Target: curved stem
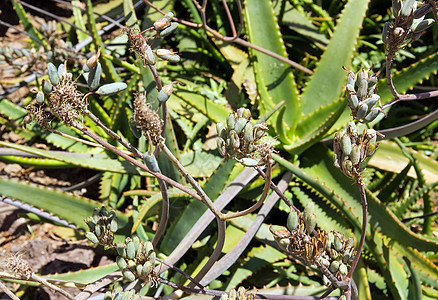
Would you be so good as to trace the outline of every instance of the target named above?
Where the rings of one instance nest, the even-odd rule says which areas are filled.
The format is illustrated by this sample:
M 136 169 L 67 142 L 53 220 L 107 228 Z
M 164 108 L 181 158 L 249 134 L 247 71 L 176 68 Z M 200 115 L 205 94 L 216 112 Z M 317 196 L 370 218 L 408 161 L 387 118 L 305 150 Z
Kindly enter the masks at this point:
M 15 300 L 21 300 L 11 291 L 0 281 L 0 289 L 7 295 L 12 299 Z
M 162 196 L 162 208 L 160 222 L 158 227 L 153 238 L 152 243 L 154 247 L 155 248 L 162 235 L 164 232 L 167 223 L 169 212 L 169 199 L 167 191 L 167 187 L 165 183 L 162 179 L 157 178 L 157 179 Z

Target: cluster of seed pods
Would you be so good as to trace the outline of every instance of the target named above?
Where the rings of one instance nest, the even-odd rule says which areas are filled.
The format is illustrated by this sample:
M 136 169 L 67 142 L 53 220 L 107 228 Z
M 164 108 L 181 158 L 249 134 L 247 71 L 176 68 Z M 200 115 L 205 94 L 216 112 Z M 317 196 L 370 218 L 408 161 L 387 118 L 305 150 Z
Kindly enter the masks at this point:
M 152 243 L 150 241 L 142 242 L 136 235 L 132 238 L 128 237 L 125 239 L 125 243 L 117 243 L 116 248 L 118 255 L 116 259 L 116 263 L 122 272 L 124 278 L 131 282 L 138 278 L 142 279 L 147 282 L 151 281 L 153 277 L 156 257 Z
M 127 291 L 123 291 L 123 287 L 119 286 L 119 287 L 112 291 L 107 291 L 104 296 L 103 300 L 139 300 L 143 299 L 143 297 L 137 294 L 135 289 L 132 289 Z
M 112 246 L 114 239 L 114 234 L 118 229 L 118 221 L 116 215 L 114 211 L 109 211 L 103 206 L 100 208 L 95 208 L 93 211 L 92 216 L 88 217 L 85 221 L 90 230 L 86 234 L 87 239 L 91 242 L 95 244 L 100 244 L 106 246 Z
M 253 125 L 250 111 L 245 108 L 239 108 L 237 113 L 233 112 L 228 115 L 226 121 L 226 125 L 221 122 L 217 123 L 217 129 L 218 137 L 217 144 L 219 152 L 223 157 L 235 159 L 246 166 L 253 167 L 259 165 L 259 161 L 253 157 L 256 150 L 256 146 L 255 143 L 265 136 L 268 128 L 265 122 L 257 123 Z
M 362 136 L 359 136 L 354 121 L 350 121 L 345 131 L 343 130 L 338 133 L 335 133 L 334 140 L 334 165 L 343 171 L 343 173 L 350 177 L 358 178 L 362 171 L 361 165 L 367 158 L 372 156 L 378 146 L 377 141 L 377 135 L 384 137 L 382 135 L 373 129 L 368 129 L 363 132 Z
M 380 106 L 380 96 L 375 93 L 378 76 L 374 74 L 370 76 L 368 74 L 370 70 L 361 70 L 356 75 L 351 71 L 345 68 L 344 68 L 348 73 L 347 84 L 346 89 L 348 104 L 352 112 L 352 116 L 357 120 L 364 123 L 372 122 L 380 113 L 384 113 Z

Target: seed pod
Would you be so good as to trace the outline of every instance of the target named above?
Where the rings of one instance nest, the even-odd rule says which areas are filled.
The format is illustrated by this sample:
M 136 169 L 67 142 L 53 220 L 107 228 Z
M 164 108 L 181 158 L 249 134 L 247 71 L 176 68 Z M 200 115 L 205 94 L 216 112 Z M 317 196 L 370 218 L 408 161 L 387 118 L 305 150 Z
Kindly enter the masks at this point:
M 380 100 L 380 96 L 376 94 L 372 94 L 369 98 L 365 100 L 366 105 L 367 103 L 368 109 L 367 114 L 371 112 L 371 111 L 376 105 Z
M 170 22 L 172 19 L 174 15 L 172 12 L 169 12 L 162 17 L 156 21 L 155 21 L 153 25 L 155 30 L 158 31 L 160 31 L 164 29 L 169 26 L 170 26 Z
M 346 159 L 345 161 L 344 159 L 343 166 L 343 170 L 346 171 L 348 172 L 346 173 L 351 173 L 353 169 L 353 164 L 351 160 Z
M 124 258 L 126 258 L 127 255 L 126 250 L 126 245 L 124 243 L 120 242 L 116 244 L 116 249 L 118 254 Z
M 368 92 L 368 80 L 364 78 L 360 83 L 360 84 L 357 91 L 357 95 L 359 99 L 362 99 L 367 96 Z
M 414 19 L 418 19 L 423 17 L 430 11 L 431 7 L 432 6 L 428 3 L 426 3 L 419 8 L 414 11 L 413 17 Z
M 307 217 L 305 215 L 304 220 L 307 232 L 310 235 L 313 231 L 315 228 L 317 222 L 316 215 L 316 214 L 312 212 L 313 213 L 308 214 Z
M 100 218 L 99 210 L 100 210 L 99 208 L 95 208 L 94 210 L 93 208 L 92 216 L 94 220 L 94 222 L 96 225 L 99 220 Z
M 132 270 L 135 269 L 136 265 L 136 262 L 134 261 L 135 260 L 129 259 L 127 261 L 128 268 Z
M 126 268 L 127 267 L 127 263 L 125 259 L 121 256 L 117 256 L 116 261 L 117 264 L 120 270 L 122 270 Z
M 155 172 L 159 172 L 160 169 L 159 168 L 158 163 L 154 155 L 147 152 L 144 155 L 144 161 L 146 165 L 149 169 L 150 171 Z
M 362 70 L 358 72 L 356 76 L 356 80 L 355 83 L 357 88 L 359 88 L 360 85 L 363 79 L 368 80 L 368 74 L 363 68 Z
M 125 269 L 123 270 L 122 271 L 123 277 L 127 280 L 131 282 L 133 282 L 135 280 L 135 276 L 129 269 Z
M 306 218 L 309 214 L 314 212 L 314 205 L 313 201 L 309 201 L 306 205 L 304 209 L 303 214 L 304 218 Z
M 333 244 L 334 248 L 336 251 L 340 251 L 341 250 L 343 245 L 342 244 L 341 240 L 337 234 L 334 238 L 334 242 Z
M 240 140 L 238 134 L 234 131 L 236 130 L 231 130 L 230 129 L 229 134 L 231 145 L 231 147 L 236 150 L 240 148 Z
M 142 267 L 144 267 L 140 264 L 137 264 L 135 270 L 136 268 L 136 272 L 138 277 L 142 276 L 143 272 L 142 274 Z
M 148 260 L 152 263 L 150 264 L 155 265 L 156 256 L 155 252 L 151 252 L 148 258 Z
M 414 0 L 406 0 L 402 7 L 400 11 L 400 15 L 404 17 L 409 17 L 413 10 L 414 6 L 416 3 L 416 1 Z
M 58 74 L 61 81 L 65 76 L 65 75 L 67 72 L 65 66 L 65 64 L 60 64 L 58 67 Z
M 159 92 L 157 96 L 158 101 L 161 103 L 165 103 L 169 98 L 172 93 L 173 88 L 173 84 L 171 83 L 172 84 L 165 85 Z
M 333 232 L 329 232 L 327 235 L 326 250 L 327 248 L 327 250 L 331 248 L 334 241 L 334 236 Z
M 40 91 L 38 91 L 37 95 L 36 93 L 36 98 L 35 98 L 37 103 L 40 104 L 44 103 L 44 93 Z
M 244 129 L 246 124 L 247 124 L 248 120 L 247 120 L 243 118 L 238 118 L 235 124 L 234 130 L 235 130 L 238 135 L 240 135 L 240 134 L 243 130 Z
M 348 94 L 347 97 L 349 107 L 354 110 L 355 109 L 358 107 L 359 100 L 356 94 Z
M 402 0 L 392 0 L 392 9 L 394 17 L 397 17 L 399 15 L 402 5 L 403 5 Z
M 336 261 L 332 261 L 332 263 L 330 265 L 329 269 L 332 273 L 336 273 L 338 270 L 340 265 L 339 261 L 335 260 Z
M 386 45 L 389 31 L 390 23 L 388 20 L 387 22 L 385 22 L 382 32 L 382 40 L 385 45 Z
M 376 107 L 372 109 L 366 116 L 363 120 L 365 123 L 373 122 L 372 121 L 376 119 L 376 118 L 379 114 L 380 112 L 379 108 Z
M 351 120 L 351 121 L 348 122 L 347 127 L 347 132 L 349 133 L 350 137 L 354 135 L 357 135 L 357 128 L 355 122 Z
M 355 83 L 355 77 L 353 72 L 349 71 L 349 73 L 347 79 L 347 85 L 350 85 L 354 87 Z
M 298 215 L 295 209 L 291 208 L 290 212 L 287 219 L 287 227 L 290 231 L 294 231 L 298 225 Z
M 353 248 L 351 248 L 344 251 L 342 258 L 342 262 L 344 263 L 348 263 L 349 259 L 350 259 L 353 253 Z
M 90 216 L 86 218 L 85 221 L 87 225 L 91 231 L 95 231 L 94 230 L 96 224 L 92 216 Z
M 57 68 L 55 66 L 53 63 L 48 63 L 47 66 L 49 78 L 50 82 L 55 86 L 59 83 L 60 79 Z
M 53 88 L 50 82 L 44 79 L 43 78 L 42 88 L 43 92 L 47 94 L 49 94 L 51 92 Z
M 98 62 L 95 68 L 91 69 L 88 75 L 87 83 L 90 89 L 92 90 L 96 89 L 99 85 L 101 76 L 101 64 Z
M 219 152 L 220 155 L 224 157 L 228 156 L 227 155 L 226 143 L 225 142 L 222 138 L 219 137 L 217 140 L 217 148 Z
M 368 109 L 368 105 L 366 103 L 362 102 L 363 103 L 359 104 L 356 114 L 356 118 L 358 119 L 362 119 L 367 115 Z
M 138 236 L 134 236 L 132 239 L 133 243 L 134 243 L 135 253 L 137 253 L 139 248 L 140 242 L 140 240 Z
M 341 263 L 339 267 L 339 271 L 343 276 L 347 275 L 348 271 L 348 270 L 347 266 L 343 263 Z
M 346 87 L 346 91 L 350 94 L 355 93 L 356 91 L 354 87 L 355 86 L 351 84 L 347 84 Z
M 147 63 L 151 65 L 154 65 L 156 62 L 155 56 L 150 46 L 146 43 L 145 44 L 145 51 L 144 55 Z
M 117 232 L 118 228 L 118 222 L 117 218 L 113 218 L 115 219 L 112 219 L 110 223 L 109 230 L 113 233 Z
M 225 126 L 222 122 L 218 122 L 216 125 L 216 129 L 219 137 L 223 139 L 226 139 L 226 135 L 227 135 Z
M 328 276 L 323 275 L 323 284 L 327 286 L 331 285 L 331 281 L 326 277 Z
M 142 133 L 141 132 L 137 127 L 135 121 L 133 117 L 132 116 L 129 120 L 129 124 L 131 131 L 133 134 L 137 139 L 141 137 Z
M 98 244 L 99 242 L 99 241 L 95 234 L 91 232 L 86 232 L 86 238 L 91 242 L 94 244 Z
M 324 258 L 323 258 L 321 255 L 318 259 L 322 265 L 326 267 L 327 269 L 330 265 L 330 261 L 328 259 Z
M 352 148 L 352 145 L 351 140 L 347 133 L 346 133 L 341 137 L 340 146 L 342 151 L 344 155 L 349 156 L 351 152 Z
M 135 248 L 134 242 L 131 240 L 129 240 L 126 244 L 126 248 L 127 258 L 130 259 L 134 259 L 136 253 Z
M 361 160 L 361 158 L 360 151 L 361 151 L 360 147 L 354 144 L 352 147 L 351 156 L 351 160 L 353 164 L 353 165 L 357 165 Z
M 143 265 L 142 268 L 142 272 L 143 276 L 147 276 L 151 271 L 153 267 L 152 263 L 150 261 L 146 261 Z
M 101 206 L 100 209 L 99 213 L 101 213 L 99 214 L 106 218 L 109 216 L 109 213 L 106 207 L 105 206 Z
M 100 237 L 102 233 L 102 229 L 101 225 L 97 224 L 96 224 L 94 229 L 94 233 L 95 233 L 97 237 Z
M 175 22 L 171 22 L 169 26 L 159 32 L 160 37 L 164 37 L 170 34 L 178 28 L 179 24 L 180 23 Z
M 244 157 L 246 158 L 242 158 L 240 161 L 244 166 L 249 167 L 254 167 L 258 166 L 259 162 L 256 160 L 252 158 L 250 158 Z
M 95 92 L 101 96 L 107 96 L 115 94 L 127 88 L 127 84 L 123 82 L 116 82 L 114 83 L 106 84 L 99 87 L 99 89 Z
M 290 238 L 278 238 L 280 239 L 276 239 L 277 244 L 278 244 L 282 249 L 287 251 L 287 247 L 288 247 L 291 241 Z
M 434 19 L 428 18 L 430 19 L 423 20 L 417 24 L 416 23 L 415 29 L 413 24 L 412 29 L 413 33 L 418 33 L 423 31 L 427 29 L 431 26 L 432 26 L 435 21 Z
M 86 62 L 83 67 L 84 72 L 89 72 L 92 69 L 96 67 L 99 59 L 100 53 L 100 47 L 99 47 L 96 54 L 90 57 Z M 87 70 L 88 68 L 88 71 Z
M 229 113 L 226 120 L 227 126 L 228 131 L 233 130 L 234 130 L 235 125 L 236 121 L 235 115 L 234 113 L 230 113 L 230 115 Z
M 148 257 L 154 252 L 154 249 L 152 243 L 150 241 L 146 241 L 145 244 L 144 253 L 145 251 L 145 256 Z

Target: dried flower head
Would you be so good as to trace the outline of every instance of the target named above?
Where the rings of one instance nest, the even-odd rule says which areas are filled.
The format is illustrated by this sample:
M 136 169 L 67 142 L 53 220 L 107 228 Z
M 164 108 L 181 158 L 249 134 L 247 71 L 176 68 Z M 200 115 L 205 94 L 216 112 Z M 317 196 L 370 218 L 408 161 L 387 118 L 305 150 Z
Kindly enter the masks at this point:
M 151 104 L 146 103 L 144 93 L 139 93 L 135 95 L 134 104 L 134 110 L 133 119 L 136 125 L 136 127 L 142 131 L 154 145 L 157 145 L 160 141 L 162 127 L 163 121 L 157 113 L 151 108 Z
M 28 280 L 31 276 L 32 272 L 30 265 L 24 260 L 22 258 L 22 254 L 16 254 L 18 255 L 13 255 L 7 258 L 7 268 L 13 273 Z
M 145 67 L 148 64 L 155 64 L 155 57 L 153 53 L 151 48 L 147 42 L 147 39 L 144 37 L 139 33 L 133 33 L 133 29 L 126 27 L 123 29 L 123 33 L 127 34 L 130 43 L 130 47 L 129 50 L 134 52 L 138 54 L 138 55 L 142 60 Z

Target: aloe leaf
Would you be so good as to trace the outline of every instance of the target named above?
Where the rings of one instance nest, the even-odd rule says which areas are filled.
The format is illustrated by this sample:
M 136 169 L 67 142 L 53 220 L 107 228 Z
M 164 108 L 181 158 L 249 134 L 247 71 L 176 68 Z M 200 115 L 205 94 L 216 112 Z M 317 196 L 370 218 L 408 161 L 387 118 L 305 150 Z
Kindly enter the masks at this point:
M 72 0 L 72 8 L 74 17 L 75 25 L 79 28 L 85 31 L 87 31 L 84 21 L 84 18 L 83 18 L 81 9 L 79 8 L 80 2 L 77 0 Z M 87 34 L 80 30 L 76 30 L 77 37 L 79 43 L 86 39 L 88 36 Z
M 12 4 L 14 8 L 14 9 L 17 14 L 27 33 L 31 36 L 31 40 L 37 49 L 42 45 L 47 52 L 48 50 L 48 45 L 46 41 L 44 40 L 42 36 L 33 25 L 30 20 L 27 13 L 26 12 L 20 2 L 16 0 L 12 0 Z
M 209 153 L 204 151 L 192 151 L 188 152 L 180 154 L 180 162 L 193 177 L 210 177 L 216 170 L 219 166 L 223 160 L 223 158 Z
M 51 159 L 35 158 L 18 156 L 12 155 L 14 156 L 6 155 L 0 155 L 0 160 L 10 163 L 16 163 L 21 165 L 25 165 L 42 168 L 65 168 L 72 167 L 73 165 L 56 160 Z
M 44 150 L 17 144 L 5 142 L 0 141 L 0 145 L 6 147 L 23 151 L 41 156 L 47 158 L 53 159 L 74 165 L 97 170 L 113 172 L 120 173 L 127 173 L 136 175 L 145 174 L 145 172 L 138 169 L 131 164 L 126 161 L 120 161 L 115 159 L 111 159 L 104 157 L 92 157 L 87 155 L 83 156 L 79 156 L 74 154 L 65 152 L 65 153 Z
M 70 272 L 58 274 L 50 274 L 44 275 L 44 278 L 49 278 L 55 280 L 62 280 L 82 284 L 87 285 L 93 283 L 106 276 L 118 270 L 118 266 L 114 263 L 109 264 L 88 269 L 74 272 Z
M 403 180 L 405 180 L 409 170 L 411 168 L 411 164 L 408 164 L 403 170 L 392 179 L 391 180 L 387 182 L 386 186 L 379 192 L 378 197 L 380 199 L 384 199 L 385 203 L 390 201 L 391 194 L 399 187 Z
M 108 205 L 113 208 L 120 207 L 119 201 L 123 202 L 123 198 L 122 193 L 128 182 L 129 178 L 126 174 L 115 173 L 109 172 L 105 172 L 101 179 L 100 190 L 100 200 L 104 203 Z
M 277 104 L 284 100 L 286 104 L 285 114 L 288 118 L 283 118 L 279 128 L 277 128 L 281 140 L 287 142 L 283 132 L 287 128 L 294 130 L 300 114 L 300 102 L 298 99 L 298 93 L 295 81 L 290 66 L 272 57 L 255 50 L 253 54 L 256 58 L 254 66 L 259 93 L 261 100 L 260 111 L 262 116 L 264 114 Z M 246 23 L 249 35 L 249 41 L 253 44 L 264 48 L 280 55 L 286 58 L 288 57 L 274 12 L 270 1 L 266 0 L 250 0 L 245 2 L 245 11 Z M 272 122 L 276 122 L 275 117 Z
M 10 180 L 0 179 L 0 189 L 3 196 L 9 197 L 50 212 L 62 219 L 74 224 L 80 228 L 87 230 L 88 228 L 83 220 L 92 214 L 93 209 L 101 206 L 100 204 L 91 200 L 81 197 L 72 195 L 68 193 L 57 191 L 32 184 L 14 181 Z M 116 212 L 119 223 L 119 228 L 122 228 L 128 225 L 128 220 L 124 215 Z
M 396 173 L 400 173 L 409 162 L 409 159 L 405 157 L 399 147 L 392 142 L 386 141 L 382 141 L 378 149 L 368 163 L 368 165 L 384 170 Z M 438 181 L 438 162 L 429 157 L 425 156 L 420 153 L 413 150 L 410 150 L 412 154 L 419 164 L 425 178 L 427 185 L 437 181 Z M 411 168 L 407 175 L 413 178 L 416 178 L 415 170 Z
M 110 123 L 110 128 L 114 130 L 121 127 L 117 126 L 121 123 L 120 118 L 128 118 L 126 114 L 124 113 L 127 106 L 128 100 L 130 97 L 132 100 L 133 88 L 138 81 L 140 77 L 134 74 L 127 84 L 127 88 L 123 92 L 118 95 L 110 113 L 111 122 Z M 127 128 L 126 126 L 121 128 Z
M 431 184 L 425 186 L 418 190 L 413 194 L 406 200 L 399 204 L 399 206 L 395 208 L 394 213 L 397 217 L 401 218 L 408 208 L 422 198 L 424 194 L 429 193 L 438 186 L 438 181 Z

